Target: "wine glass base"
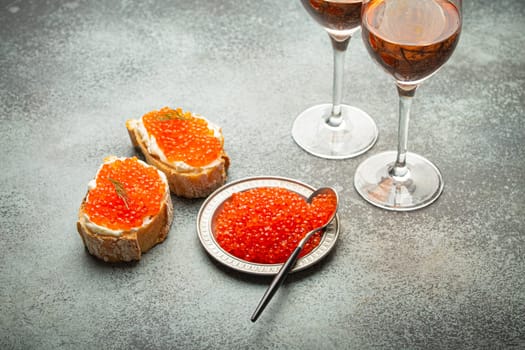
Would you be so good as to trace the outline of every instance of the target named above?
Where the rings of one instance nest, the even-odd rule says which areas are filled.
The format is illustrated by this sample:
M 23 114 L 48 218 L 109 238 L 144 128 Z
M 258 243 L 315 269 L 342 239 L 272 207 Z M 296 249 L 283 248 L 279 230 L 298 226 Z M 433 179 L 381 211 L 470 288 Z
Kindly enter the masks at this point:
M 408 152 L 406 160 L 408 171 L 404 177 L 392 177 L 390 171 L 395 162 L 397 154 L 395 151 L 387 151 L 372 156 L 361 163 L 356 170 L 354 177 L 354 185 L 358 193 L 371 204 L 384 209 L 395 211 L 409 211 L 419 209 L 427 206 L 434 202 L 440 195 L 443 189 L 443 182 L 441 174 L 438 168 L 424 157 Z
M 322 104 L 311 107 L 300 114 L 294 122 L 292 129 L 292 134 L 293 138 L 298 145 L 306 151 L 318 157 L 329 159 L 343 159 L 355 157 L 362 154 L 371 148 L 376 142 L 378 135 L 378 130 L 376 125 L 372 118 L 366 113 L 358 108 L 346 105 L 341 105 L 342 122 L 339 126 L 335 127 L 329 125 L 325 121 L 331 114 L 332 104 Z

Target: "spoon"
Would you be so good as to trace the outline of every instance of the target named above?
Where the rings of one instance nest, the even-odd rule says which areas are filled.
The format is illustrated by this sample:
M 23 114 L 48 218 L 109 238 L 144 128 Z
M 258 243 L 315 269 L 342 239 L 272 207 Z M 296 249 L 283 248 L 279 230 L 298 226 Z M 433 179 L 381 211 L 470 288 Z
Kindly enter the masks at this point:
M 322 187 L 313 192 L 307 199 L 307 203 L 311 203 L 315 197 L 323 194 L 335 197 L 335 202 L 336 204 L 333 211 L 327 221 L 322 226 L 318 227 L 307 233 L 284 264 L 282 266 L 261 299 L 257 307 L 251 317 L 251 321 L 255 322 L 263 311 L 279 287 L 281 286 L 288 274 L 295 265 L 303 248 L 313 234 L 326 228 L 333 219 L 337 211 L 338 203 L 339 201 L 337 192 L 333 189 L 329 187 Z

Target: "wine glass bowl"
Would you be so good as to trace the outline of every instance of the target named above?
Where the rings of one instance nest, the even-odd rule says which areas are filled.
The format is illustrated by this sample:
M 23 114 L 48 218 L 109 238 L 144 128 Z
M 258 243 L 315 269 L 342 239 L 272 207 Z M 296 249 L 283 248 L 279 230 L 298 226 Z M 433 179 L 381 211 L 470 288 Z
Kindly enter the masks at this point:
M 356 1 L 336 1 L 314 0 L 301 0 L 304 7 L 313 19 L 327 31 L 329 35 L 334 36 L 342 41 L 356 32 L 361 25 L 361 20 L 362 0 Z
M 332 44 L 334 56 L 334 70 L 332 103 L 316 105 L 302 112 L 295 120 L 292 127 L 292 137 L 298 145 L 308 152 L 321 158 L 334 159 L 343 159 L 357 156 L 367 151 L 375 144 L 378 134 L 377 126 L 371 117 L 365 112 L 358 108 L 341 103 L 342 99 L 344 63 L 344 58 L 351 36 L 360 28 L 362 0 L 301 0 L 304 7 L 313 19 L 322 26 L 329 36 Z
M 389 74 L 399 83 L 412 85 L 421 83 L 439 70 L 452 54 L 458 42 L 461 29 L 460 13 L 457 8 L 452 2 L 444 0 L 395 1 L 386 1 L 370 1 L 365 6 L 362 30 L 362 34 L 365 46 L 373 59 Z
M 443 188 L 442 175 L 437 167 L 424 157 L 407 151 L 408 137 L 408 127 L 411 103 L 418 85 L 437 72 L 450 57 L 457 45 L 460 36 L 462 20 L 461 13 L 461 0 L 369 0 L 363 2 L 362 15 L 362 34 L 365 47 L 375 62 L 394 78 L 399 96 L 399 123 L 397 152 L 392 151 L 379 153 L 367 159 L 358 166 L 354 179 L 354 185 L 358 193 L 367 201 L 381 208 L 397 211 L 407 211 L 422 208 L 434 202 L 441 195 Z

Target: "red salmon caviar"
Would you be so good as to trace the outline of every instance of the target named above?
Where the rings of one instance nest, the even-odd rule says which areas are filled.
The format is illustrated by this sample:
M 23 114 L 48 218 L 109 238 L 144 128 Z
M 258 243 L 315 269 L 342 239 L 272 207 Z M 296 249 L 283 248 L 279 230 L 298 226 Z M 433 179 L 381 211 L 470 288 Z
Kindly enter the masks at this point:
M 283 263 L 291 254 L 306 233 L 324 224 L 335 210 L 336 200 L 333 196 L 323 195 L 316 197 L 312 203 L 308 204 L 302 196 L 287 189 L 275 187 L 261 187 L 233 194 L 224 204 L 217 216 L 215 226 L 216 240 L 221 247 L 231 254 L 241 259 L 252 262 L 268 264 Z M 304 256 L 313 250 L 320 243 L 322 232 L 313 235 L 303 249 L 300 256 Z
M 208 124 L 206 120 L 194 116 L 189 112 L 184 112 L 179 108 L 175 110 L 165 107 L 160 110 L 147 113 L 141 118 L 149 135 L 154 137 L 159 147 L 170 162 L 182 161 L 191 166 L 197 167 L 206 165 L 219 158 L 223 148 L 222 139 L 214 136 L 214 131 L 208 128 Z
M 84 210 L 92 223 L 114 230 L 128 230 L 134 227 L 142 226 L 144 219 L 158 214 L 166 191 L 166 185 L 156 169 L 139 162 L 137 158 L 118 159 L 103 164 L 96 177 L 96 187 L 90 190 L 87 197 Z

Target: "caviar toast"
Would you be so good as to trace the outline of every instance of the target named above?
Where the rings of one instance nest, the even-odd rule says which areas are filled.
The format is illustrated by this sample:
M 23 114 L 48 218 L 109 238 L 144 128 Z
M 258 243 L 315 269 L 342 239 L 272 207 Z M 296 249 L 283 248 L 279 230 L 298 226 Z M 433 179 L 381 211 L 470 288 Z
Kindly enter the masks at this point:
M 77 225 L 77 229 L 89 253 L 107 262 L 114 262 L 140 260 L 142 254 L 146 252 L 158 243 L 163 242 L 168 234 L 173 217 L 173 210 L 168 183 L 164 174 L 153 167 L 139 160 L 135 157 L 129 158 L 107 157 L 97 173 L 95 179 L 91 180 L 88 186 L 88 191 L 80 207 Z
M 137 120 L 133 119 L 127 120 L 126 125 L 133 145 L 143 153 L 147 162 L 162 171 L 167 177 L 170 188 L 175 195 L 188 198 L 196 198 L 205 197 L 225 183 L 230 160 L 223 148 L 224 138 L 221 129 L 204 118 L 182 110 L 165 107 L 157 111 L 149 112 Z

